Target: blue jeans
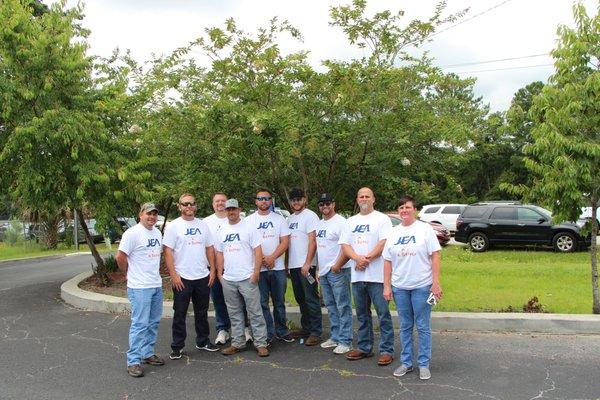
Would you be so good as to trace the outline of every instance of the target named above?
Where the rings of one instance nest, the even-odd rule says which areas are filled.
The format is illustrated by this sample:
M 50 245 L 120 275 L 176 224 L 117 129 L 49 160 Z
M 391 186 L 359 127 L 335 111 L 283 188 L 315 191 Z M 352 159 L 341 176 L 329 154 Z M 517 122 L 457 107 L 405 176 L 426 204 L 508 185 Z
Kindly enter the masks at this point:
M 346 267 L 337 274 L 331 271 L 320 277 L 319 281 L 321 286 L 324 301 L 327 308 L 330 326 L 330 337 L 334 342 L 348 346 L 352 346 L 352 314 L 350 285 L 351 269 Z
M 401 363 L 408 366 L 413 366 L 412 357 L 413 347 L 412 340 L 413 326 L 416 324 L 418 335 L 418 363 L 419 367 L 429 367 L 429 363 L 431 358 L 431 334 L 430 321 L 431 307 L 426 301 L 430 293 L 430 285 L 423 287 L 411 290 L 404 290 L 392 286 L 392 290 L 398 313 L 400 322 L 400 339 L 402 348 L 401 357 Z
M 320 337 L 322 333 L 322 317 L 321 306 L 316 279 L 314 283 L 310 284 L 306 277 L 301 274 L 301 268 L 295 268 L 289 270 L 293 290 L 295 299 L 299 306 L 301 314 L 301 325 L 302 329 L 307 331 L 312 335 Z M 315 278 L 316 266 L 311 266 L 309 273 Z
M 287 275 L 285 270 L 269 270 L 260 273 L 259 282 L 259 286 L 261 298 L 261 305 L 263 314 L 267 328 L 267 335 L 268 339 L 272 339 L 275 335 L 282 337 L 289 334 L 286 322 L 285 295 L 287 284 Z M 269 296 L 273 304 L 273 313 L 272 315 L 269 306 Z
M 394 355 L 394 333 L 393 324 L 387 301 L 383 298 L 383 283 L 371 282 L 352 282 L 353 294 L 359 326 L 357 334 L 357 349 L 364 353 L 371 353 L 373 349 L 374 337 L 372 316 L 371 313 L 371 304 L 374 305 L 379 321 L 380 331 L 379 353 Z
M 217 332 L 224 330 L 229 331 L 231 326 L 230 320 L 223 293 L 223 289 L 221 283 L 218 279 L 215 279 L 214 283 L 210 289 L 210 293 L 213 303 L 215 314 L 215 327 Z
M 131 323 L 129 331 L 129 348 L 127 352 L 127 366 L 141 364 L 141 359 L 151 357 L 154 353 L 154 348 L 157 338 L 159 324 L 162 314 L 162 308 L 163 296 L 161 287 L 156 288 L 138 289 L 127 288 L 127 292 L 131 305 Z

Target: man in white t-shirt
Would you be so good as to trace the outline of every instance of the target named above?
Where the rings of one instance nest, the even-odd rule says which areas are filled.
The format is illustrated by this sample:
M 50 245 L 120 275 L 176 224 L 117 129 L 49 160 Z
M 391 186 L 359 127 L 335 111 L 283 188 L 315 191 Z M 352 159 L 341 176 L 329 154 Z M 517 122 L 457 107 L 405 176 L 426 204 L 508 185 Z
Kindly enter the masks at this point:
M 223 287 L 223 291 L 231 323 L 231 345 L 220 352 L 224 355 L 232 355 L 244 349 L 247 343 L 244 332 L 245 320 L 243 308 L 245 303 L 246 309 L 254 337 L 254 344 L 259 356 L 264 357 L 268 356 L 266 323 L 262 312 L 258 283 L 262 262 L 261 239 L 256 229 L 246 221 L 241 219 L 239 205 L 237 199 L 228 199 L 225 205 L 227 211 L 228 223 L 221 228 L 215 241 L 216 247 L 217 273 Z
M 162 280 L 159 272 L 162 247 L 162 239 L 160 231 L 155 227 L 159 210 L 151 203 L 145 203 L 141 206 L 139 214 L 140 222 L 124 232 L 115 258 L 119 268 L 127 276 L 127 292 L 131 305 L 131 323 L 129 331 L 129 348 L 127 352 L 127 373 L 133 377 L 142 377 L 144 374 L 141 363 L 159 366 L 164 365 L 164 360 L 153 352 L 157 337 L 159 324 L 162 314 Z
M 194 310 L 194 319 L 196 335 L 196 348 L 202 350 L 213 352 L 219 349 L 209 341 L 209 327 L 208 318 L 209 296 L 210 289 L 216 277 L 215 255 L 211 233 L 207 225 L 195 216 L 196 210 L 196 202 L 193 195 L 185 193 L 178 199 L 178 208 L 181 213 L 180 217 L 166 225 L 163 241 L 163 250 L 165 254 L 165 263 L 171 277 L 173 293 L 173 305 L 174 313 L 172 323 L 171 359 L 180 359 L 185 345 L 187 311 L 191 300 Z
M 230 337 L 229 333 L 231 325 L 223 293 L 222 285 L 217 278 L 211 287 L 210 293 L 213 303 L 215 314 L 215 327 L 217 334 L 215 344 L 224 345 Z M 220 229 L 223 225 L 228 223 L 227 217 L 227 213 L 225 209 L 225 203 L 227 200 L 227 195 L 222 192 L 218 192 L 213 195 L 212 202 L 213 214 L 203 219 L 210 229 L 213 240 L 215 240 Z
M 321 344 L 321 348 L 334 348 L 333 353 L 338 354 L 346 354 L 352 346 L 352 313 L 350 284 L 351 272 L 351 264 L 343 252 L 339 243 L 340 234 L 346 222 L 345 218 L 336 213 L 334 197 L 328 193 L 324 193 L 319 196 L 318 206 L 323 218 L 318 223 L 316 231 L 317 253 L 320 283 L 324 301 L 327 308 L 330 327 L 330 338 Z
M 262 239 L 261 247 L 263 254 L 262 264 L 259 281 L 259 287 L 261 295 L 261 305 L 267 328 L 267 339 L 270 343 L 275 337 L 288 342 L 294 341 L 289 332 L 287 325 L 285 303 L 285 295 L 287 284 L 287 278 L 283 255 L 288 248 L 290 232 L 285 218 L 271 210 L 273 200 L 271 193 L 268 189 L 262 188 L 257 191 L 255 202 L 258 210 L 245 219 L 257 230 Z M 273 313 L 272 315 L 269 306 L 269 297 L 273 304 Z
M 357 201 L 360 213 L 348 219 L 339 241 L 346 256 L 353 260 L 355 264 L 351 272 L 352 288 L 359 328 L 357 334 L 357 349 L 350 351 L 346 357 L 350 360 L 357 360 L 372 356 L 374 337 L 371 304 L 373 304 L 379 319 L 380 333 L 379 353 L 378 364 L 382 366 L 392 364 L 394 351 L 394 336 L 393 325 L 388 303 L 383 296 L 383 259 L 381 255 L 388 235 L 392 227 L 391 221 L 385 214 L 374 210 L 375 197 L 371 188 L 363 187 L 357 193 Z
M 315 231 L 319 218 L 314 212 L 306 208 L 306 197 L 302 189 L 295 188 L 291 190 L 289 195 L 290 203 L 293 213 L 288 219 L 288 224 L 290 231 L 290 243 L 287 258 L 287 266 L 292 283 L 295 298 L 299 306 L 301 314 L 301 328 L 292 332 L 293 337 L 307 337 L 304 345 L 311 346 L 317 345 L 321 341 L 322 327 L 322 316 L 320 299 L 318 293 L 316 278 L 316 236 Z

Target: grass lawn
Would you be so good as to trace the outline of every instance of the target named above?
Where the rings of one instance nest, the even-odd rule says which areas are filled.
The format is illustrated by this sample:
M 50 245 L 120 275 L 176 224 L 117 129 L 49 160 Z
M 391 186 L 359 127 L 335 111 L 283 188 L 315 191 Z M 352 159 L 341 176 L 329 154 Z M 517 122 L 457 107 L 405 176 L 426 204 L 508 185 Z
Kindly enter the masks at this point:
M 442 250 L 442 286 L 445 297 L 435 306 L 434 311 L 495 312 L 504 310 L 511 306 L 516 311 L 520 311 L 525 303 L 533 296 L 537 296 L 546 311 L 550 313 L 592 313 L 592 300 L 590 254 L 586 252 L 566 254 L 555 253 L 550 250 L 498 250 L 494 249 L 484 253 L 474 253 L 461 246 L 448 246 Z M 289 280 L 285 299 L 292 304 L 296 304 Z M 392 301 L 390 307 L 395 310 L 395 306 Z
M 0 260 L 5 260 L 25 258 L 64 254 L 71 253 L 76 251 L 74 246 L 68 247 L 61 243 L 56 250 L 48 250 L 44 249 L 37 243 L 28 241 L 28 242 L 21 243 L 13 246 L 9 246 L 4 243 L 0 243 Z M 106 252 L 108 250 L 105 244 L 101 243 L 96 245 L 99 252 Z M 80 244 L 80 248 L 79 251 L 84 252 L 89 251 L 87 244 Z M 116 245 L 112 244 L 113 250 L 116 249 Z

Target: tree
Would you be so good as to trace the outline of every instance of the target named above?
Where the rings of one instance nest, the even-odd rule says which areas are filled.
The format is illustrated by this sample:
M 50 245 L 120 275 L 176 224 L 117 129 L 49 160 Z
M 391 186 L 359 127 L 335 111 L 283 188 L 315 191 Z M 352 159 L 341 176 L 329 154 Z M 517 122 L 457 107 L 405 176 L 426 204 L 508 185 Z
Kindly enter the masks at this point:
M 600 192 L 600 4 L 596 15 L 589 17 L 583 4 L 577 2 L 573 7 L 574 18 L 576 27 L 558 26 L 558 47 L 552 51 L 556 70 L 538 96 L 534 97 L 530 115 L 534 124 L 531 134 L 534 142 L 525 146 L 526 166 L 534 173 L 533 186 L 529 192 L 523 184 L 520 188 L 527 198 L 537 200 L 552 209 L 557 220 L 577 220 L 583 205 L 592 207 L 592 219 L 591 224 L 592 244 L 590 252 L 593 302 L 593 313 L 600 314 L 600 299 L 598 289 L 598 278 L 596 238 L 598 233 L 597 211 Z

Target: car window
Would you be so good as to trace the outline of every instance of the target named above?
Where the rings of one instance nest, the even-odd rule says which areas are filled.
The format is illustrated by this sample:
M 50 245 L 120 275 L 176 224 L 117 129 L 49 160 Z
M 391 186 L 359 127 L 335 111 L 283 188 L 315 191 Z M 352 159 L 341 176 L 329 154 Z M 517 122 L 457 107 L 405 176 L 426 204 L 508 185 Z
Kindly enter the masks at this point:
M 437 206 L 439 207 L 431 207 L 426 209 L 423 213 L 425 214 L 436 213 L 441 207 Z
M 401 223 L 401 219 L 393 216 L 390 216 L 388 215 L 392 223 L 392 227 L 393 225 L 394 227 L 400 224 Z
M 536 221 L 540 218 L 544 217 L 539 213 L 535 211 L 528 208 L 525 208 L 519 207 L 517 211 L 518 218 L 519 220 Z
M 464 218 L 479 218 L 483 216 L 486 212 L 488 209 L 488 207 L 482 206 L 469 206 L 471 207 L 466 207 L 462 214 L 463 219 Z
M 447 206 L 442 210 L 442 214 L 460 214 L 461 212 L 462 211 L 460 206 Z
M 516 212 L 515 208 L 511 207 L 498 207 L 493 210 L 491 216 L 490 214 L 490 219 L 511 220 L 517 219 L 516 218 Z

